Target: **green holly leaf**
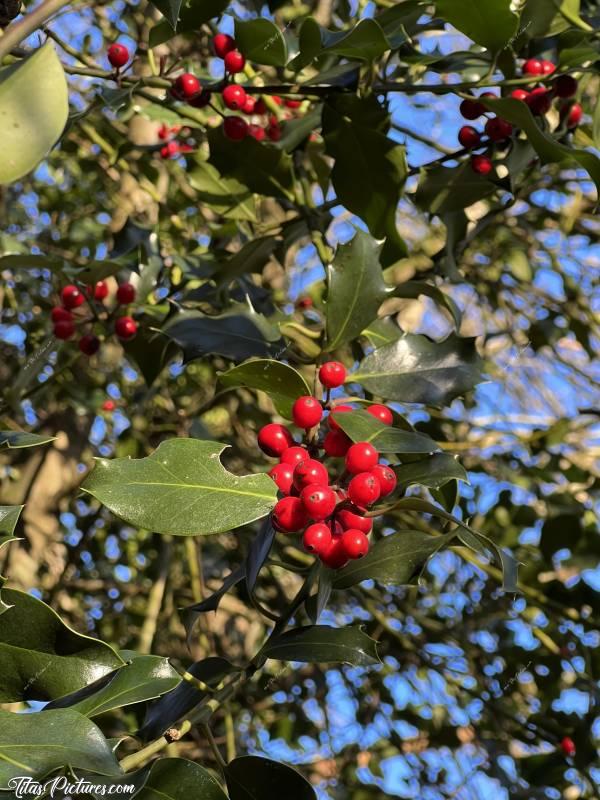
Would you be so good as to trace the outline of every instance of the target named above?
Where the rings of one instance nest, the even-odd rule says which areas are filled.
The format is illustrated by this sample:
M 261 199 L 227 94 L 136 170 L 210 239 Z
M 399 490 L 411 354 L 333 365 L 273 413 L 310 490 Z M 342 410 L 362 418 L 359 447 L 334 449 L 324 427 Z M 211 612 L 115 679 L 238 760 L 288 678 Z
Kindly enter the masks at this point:
M 280 660 L 313 663 L 346 663 L 358 666 L 367 666 L 379 663 L 375 640 L 371 639 L 358 627 L 335 628 L 322 625 L 314 625 L 292 629 L 269 640 L 261 652 L 263 657 Z
M 179 438 L 165 441 L 148 457 L 140 459 L 99 459 L 81 487 L 119 517 L 131 525 L 160 533 L 176 535 L 207 535 L 231 530 L 266 516 L 276 503 L 277 491 L 274 482 L 265 474 L 237 476 L 225 469 L 219 459 L 226 446 L 215 442 Z
M 371 442 L 380 453 L 430 453 L 439 449 L 437 443 L 426 435 L 389 426 L 374 417 L 366 411 L 361 410 L 350 412 L 334 413 L 335 419 L 339 426 L 354 442 Z
M 395 466 L 394 470 L 400 487 L 406 487 L 412 485 L 419 485 L 434 489 L 438 489 L 452 480 L 460 480 L 469 484 L 468 476 L 464 468 L 453 455 L 446 453 L 435 453 L 425 458 Z
M 23 431 L 0 431 L 0 448 L 5 446 L 12 449 L 31 447 L 48 443 L 55 440 L 56 437 L 30 433 Z
M 152 4 L 160 11 L 174 30 L 176 29 L 182 4 L 182 0 L 151 0 Z
M 270 397 L 278 413 L 287 419 L 291 419 L 292 405 L 299 396 L 312 394 L 304 378 L 292 367 L 282 362 L 271 359 L 256 359 L 237 366 L 219 375 L 218 380 L 217 391 L 223 388 L 233 389 L 242 386 L 248 388 L 263 391 Z
M 189 800 L 194 797 L 200 800 L 229 800 L 217 781 L 208 770 L 197 764 L 186 759 L 178 758 L 161 758 L 152 764 L 147 778 L 143 779 L 143 787 L 140 792 L 135 795 L 136 800 L 156 800 L 160 798 L 164 800 Z
M 269 798 L 285 797 L 289 800 L 316 800 L 316 793 L 310 784 L 301 774 L 291 767 L 269 759 L 256 756 L 242 756 L 231 761 L 224 769 L 230 800 L 264 800 L 267 790 Z
M 482 2 L 478 0 L 436 0 L 436 12 L 444 19 L 475 42 L 495 53 L 509 47 L 517 33 L 519 25 L 519 18 L 511 9 L 511 0 L 486 0 Z
M 422 171 L 415 198 L 416 204 L 423 210 L 432 214 L 441 215 L 461 210 L 470 206 L 494 193 L 497 189 L 496 185 L 491 181 L 473 171 L 469 160 L 456 167 L 438 166 L 432 169 Z
M 285 66 L 288 57 L 286 40 L 276 24 L 270 20 L 262 18 L 247 20 L 235 19 L 235 38 L 237 46 L 247 59 L 258 64 L 273 66 Z
M 205 161 L 198 161 L 196 166 L 187 175 L 189 182 L 196 191 L 200 202 L 208 206 L 216 213 L 230 219 L 256 221 L 256 204 L 253 194 L 244 184 L 232 177 L 226 178 L 211 164 Z

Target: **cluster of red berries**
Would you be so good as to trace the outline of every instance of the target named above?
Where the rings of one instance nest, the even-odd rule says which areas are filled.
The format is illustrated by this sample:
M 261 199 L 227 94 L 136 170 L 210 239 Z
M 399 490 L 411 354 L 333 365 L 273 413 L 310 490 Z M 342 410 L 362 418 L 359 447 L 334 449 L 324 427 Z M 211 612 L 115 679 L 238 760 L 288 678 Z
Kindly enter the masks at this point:
M 98 316 L 95 312 L 95 303 L 103 304 L 109 294 L 109 287 L 105 281 L 99 281 L 93 286 L 82 290 L 74 284 L 70 284 L 63 287 L 60 294 L 61 304 L 52 308 L 51 315 L 54 336 L 61 340 L 70 340 L 75 334 L 77 324 L 88 325 Z M 132 317 L 123 315 L 116 318 L 114 324 L 114 332 L 121 341 L 131 340 L 137 332 L 137 324 Z M 99 350 L 101 341 L 92 331 L 81 335 L 78 344 L 79 348 L 84 355 L 92 356 Z M 136 292 L 135 287 L 130 283 L 123 283 L 118 286 L 115 297 L 118 307 L 131 304 L 135 300 Z M 86 302 L 92 316 L 81 315 L 78 311 Z
M 549 112 L 554 98 L 558 98 L 560 119 L 569 130 L 575 128 L 581 120 L 583 113 L 581 106 L 571 101 L 578 89 L 578 81 L 569 74 L 557 76 L 550 87 L 538 86 L 529 91 L 519 88 L 512 91 L 510 97 L 526 103 L 534 115 L 543 116 Z M 508 121 L 496 116 L 489 116 L 486 121 L 483 134 L 471 125 L 461 126 L 458 135 L 459 142 L 465 149 L 474 150 L 483 145 L 506 143 L 513 134 L 513 126 Z M 465 119 L 473 121 L 489 113 L 485 106 L 481 103 L 481 98 L 494 98 L 498 96 L 491 92 L 485 92 L 478 98 L 468 98 L 463 100 L 460 106 L 460 113 Z M 535 78 L 549 76 L 556 70 L 556 66 L 548 60 L 530 59 L 524 63 L 522 71 L 524 76 Z M 487 154 L 478 154 L 471 157 L 471 167 L 477 174 L 488 175 L 493 169 L 493 159 Z M 484 135 L 488 137 L 486 142 L 481 143 Z
M 298 444 L 287 427 L 274 423 L 264 426 L 258 433 L 258 444 L 264 453 L 280 460 L 269 472 L 282 495 L 272 513 L 273 525 L 277 530 L 288 533 L 303 531 L 303 548 L 319 557 L 328 568 L 339 569 L 350 560 L 363 557 L 369 550 L 368 534 L 372 531 L 372 519 L 366 513 L 375 502 L 393 493 L 397 483 L 396 475 L 390 467 L 380 462 L 377 449 L 369 442 L 353 442 L 341 429 L 335 418 L 337 414 L 355 410 L 349 405 L 329 405 L 312 396 L 301 396 L 293 404 L 292 415 L 294 424 L 305 432 L 303 445 Z M 321 365 L 318 378 L 327 391 L 342 386 L 346 379 L 346 370 L 342 363 L 332 361 Z M 375 418 L 388 425 L 393 421 L 392 412 L 386 406 L 374 404 L 366 408 Z M 327 458 L 344 458 L 344 466 L 340 471 L 335 463 L 331 466 L 332 475 L 323 460 Z M 326 408 L 330 410 L 323 431 L 321 426 Z
M 169 126 L 163 123 L 158 130 L 158 138 L 166 143 L 160 149 L 159 153 L 162 159 L 168 159 L 179 155 L 193 152 L 195 148 L 187 142 L 178 141 L 177 138 L 182 132 L 181 126 Z M 184 128 L 183 133 L 190 130 Z

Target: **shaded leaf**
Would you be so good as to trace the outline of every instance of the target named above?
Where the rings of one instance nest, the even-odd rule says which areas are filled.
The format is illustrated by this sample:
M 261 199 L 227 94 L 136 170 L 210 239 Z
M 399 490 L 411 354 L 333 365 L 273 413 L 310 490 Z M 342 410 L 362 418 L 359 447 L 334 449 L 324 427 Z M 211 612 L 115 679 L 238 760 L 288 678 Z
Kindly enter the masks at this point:
M 439 449 L 437 443 L 427 435 L 399 429 L 385 424 L 364 410 L 345 412 L 334 415 L 339 427 L 355 442 L 371 442 L 380 453 L 430 453 Z
M 421 209 L 430 213 L 439 215 L 460 210 L 468 207 L 494 193 L 497 187 L 493 182 L 474 172 L 468 160 L 456 167 L 438 166 L 432 169 L 422 170 L 421 176 L 415 197 L 415 201 Z
M 181 612 L 183 621 L 186 631 L 189 645 L 193 632 L 195 624 L 202 613 L 206 613 L 210 611 L 217 611 L 222 597 L 233 587 L 245 579 L 245 563 L 231 572 L 225 579 L 220 589 L 215 592 L 204 600 L 186 607 Z
M 199 29 L 203 24 L 220 15 L 229 5 L 229 0 L 185 0 L 180 4 L 179 19 L 177 25 L 177 33 L 188 33 Z M 150 30 L 149 47 L 155 47 L 172 38 L 175 34 L 174 26 L 166 19 Z M 159 0 L 164 6 L 178 0 Z
M 358 627 L 335 628 L 321 625 L 315 625 L 292 629 L 268 641 L 261 652 L 263 657 L 280 660 L 313 663 L 347 663 L 357 666 L 366 666 L 379 663 L 375 640 L 371 639 Z
M 288 800 L 316 800 L 316 794 L 310 784 L 301 774 L 291 767 L 268 759 L 256 756 L 243 756 L 233 760 L 224 769 L 230 800 L 264 800 L 274 798 L 284 797 Z
M 253 538 L 246 560 L 245 568 L 246 586 L 248 593 L 252 593 L 258 577 L 260 570 L 264 564 L 271 550 L 275 536 L 275 531 L 269 517 L 258 534 Z
M 25 448 L 45 444 L 55 440 L 56 437 L 25 432 L 26 431 L 0 431 L 0 447 L 5 446 L 12 449 Z
M 486 0 L 482 3 L 478 0 L 436 0 L 436 9 L 438 14 L 460 31 L 477 43 L 495 53 L 508 47 L 513 40 L 518 30 L 519 20 L 518 16 L 511 11 L 511 0 Z
M 152 4 L 162 13 L 174 30 L 177 28 L 177 24 L 182 3 L 182 0 L 151 0 Z
M 197 192 L 200 202 L 207 205 L 216 213 L 231 219 L 256 221 L 256 204 L 251 192 L 244 184 L 232 177 L 226 178 L 211 164 L 205 161 L 198 161 L 196 166 L 187 175 L 189 182 Z
M 299 396 L 312 394 L 310 389 L 302 375 L 289 365 L 283 362 L 272 359 L 257 359 L 242 364 L 222 373 L 218 377 L 217 391 L 222 388 L 236 388 L 241 386 L 252 389 L 264 391 L 272 401 L 278 413 L 287 419 L 291 419 L 291 412 L 293 404 Z
M 164 800 L 189 800 L 193 798 L 200 800 L 227 800 L 227 797 L 216 780 L 209 771 L 194 762 L 179 758 L 162 758 L 153 763 L 149 774 L 141 791 L 135 795 L 136 800 L 156 800 L 160 797 Z
M 461 480 L 468 483 L 468 477 L 465 470 L 455 457 L 447 453 L 435 453 L 426 458 L 394 467 L 399 486 L 405 487 L 415 484 L 431 488 L 438 489 L 450 480 Z
M 270 20 L 261 17 L 249 20 L 235 19 L 235 38 L 237 47 L 245 56 L 249 60 L 261 65 L 284 66 L 287 60 L 287 45 L 284 37 L 276 24 Z

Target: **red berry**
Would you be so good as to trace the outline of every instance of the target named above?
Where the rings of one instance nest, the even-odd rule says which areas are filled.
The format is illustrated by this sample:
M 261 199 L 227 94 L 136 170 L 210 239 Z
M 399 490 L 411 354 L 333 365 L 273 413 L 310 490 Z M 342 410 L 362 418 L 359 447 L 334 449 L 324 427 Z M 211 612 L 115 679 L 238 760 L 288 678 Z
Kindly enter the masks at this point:
M 73 318 L 71 313 L 66 309 L 62 307 L 57 306 L 52 308 L 51 313 L 51 319 L 53 323 L 62 322 L 60 321 L 72 322 Z
M 344 508 L 336 512 L 336 519 L 341 525 L 344 530 L 353 529 L 357 529 L 361 531 L 365 534 L 369 534 L 371 532 L 373 523 L 371 519 L 362 516 L 358 513 L 360 509 L 352 507 L 355 510 Z
M 312 484 L 303 488 L 300 494 L 300 498 L 307 513 L 310 518 L 316 520 L 323 520 L 330 516 L 333 512 L 337 503 L 337 498 L 335 493 L 329 486 Z
M 274 423 L 270 423 L 261 428 L 258 434 L 257 440 L 260 448 L 266 455 L 274 457 L 280 456 L 290 447 L 294 445 L 294 441 L 292 435 L 288 429 L 280 424 Z
M 277 502 L 274 508 L 272 518 L 273 524 L 276 529 L 285 532 L 294 532 L 304 528 L 308 521 L 307 515 L 303 503 L 299 497 L 285 497 Z
M 558 77 L 555 82 L 554 87 L 557 96 L 561 98 L 571 98 L 576 94 L 578 87 L 578 81 L 570 75 L 565 74 Z
M 302 100 L 292 99 L 285 99 L 284 103 L 286 107 L 291 109 L 295 109 L 299 108 L 302 104 Z
M 84 303 L 85 299 L 84 295 L 76 285 L 65 285 L 61 291 L 61 300 L 64 307 L 70 310 L 79 307 Z
M 349 559 L 358 559 L 363 557 L 369 552 L 369 541 L 365 533 L 357 529 L 348 529 L 341 535 L 341 541 L 343 549 Z
M 568 128 L 575 128 L 580 122 L 583 116 L 583 110 L 580 104 L 574 103 L 570 108 L 567 115 L 566 119 Z M 561 109 L 561 117 L 565 118 L 564 117 L 567 112 Z
M 352 474 L 356 474 L 370 470 L 377 464 L 379 454 L 375 447 L 371 444 L 367 442 L 359 442 L 351 446 L 348 451 L 345 458 L 346 469 Z
M 175 141 L 170 141 L 167 145 L 163 146 L 160 150 L 160 155 L 162 159 L 167 159 L 179 154 L 180 150 L 179 144 Z
M 258 98 L 255 103 L 254 113 L 258 114 L 263 115 L 267 113 L 267 107 L 265 102 L 262 98 Z
M 552 62 L 548 60 L 542 60 L 542 74 L 545 76 L 552 74 L 556 69 L 556 65 Z
M 100 301 L 104 300 L 109 294 L 109 288 L 105 281 L 100 281 L 95 284 L 93 291 L 93 296 L 95 300 Z
M 293 480 L 295 488 L 299 491 L 310 485 L 327 485 L 329 482 L 329 476 L 326 467 L 320 462 L 315 459 L 309 458 L 295 465 Z
M 201 89 L 201 84 L 197 77 L 191 73 L 185 73 L 177 77 L 172 88 L 172 93 L 179 99 L 189 100 L 199 93 Z
M 552 102 L 552 96 L 550 92 L 543 87 L 538 87 L 531 91 L 526 101 L 531 111 L 535 115 L 544 115 L 550 110 Z
M 471 166 L 474 172 L 481 175 L 488 175 L 492 171 L 493 167 L 493 163 L 491 159 L 487 156 L 483 155 L 476 155 L 471 158 Z
M 213 38 L 212 43 L 214 52 L 217 57 L 222 59 L 231 51 L 235 50 L 236 46 L 235 40 L 229 35 L 222 33 L 218 33 Z
M 393 422 L 393 415 L 391 411 L 387 406 L 379 404 L 373 404 L 366 409 L 366 411 L 381 422 L 387 425 L 391 425 Z
M 60 320 L 54 324 L 54 334 L 56 338 L 62 340 L 66 340 L 70 339 L 73 335 L 75 331 L 75 326 L 72 321 L 64 320 Z
M 301 396 L 295 402 L 292 409 L 292 415 L 294 423 L 298 428 L 309 429 L 319 424 L 322 418 L 323 412 L 321 404 L 317 398 L 312 396 Z
M 341 536 L 334 536 L 326 550 L 323 551 L 320 555 L 322 562 L 331 569 L 338 569 L 344 566 L 348 563 L 348 558 L 344 549 Z
M 524 75 L 538 76 L 543 74 L 543 62 L 536 58 L 531 58 L 524 62 L 522 70 Z
M 246 114 L 251 115 L 255 113 L 256 99 L 249 95 L 247 95 L 243 106 L 241 110 Z
M 379 499 L 381 488 L 378 480 L 376 476 L 370 472 L 361 472 L 353 477 L 350 482 L 348 488 L 348 494 L 351 501 L 356 505 L 362 508 L 367 506 L 375 502 Z
M 108 399 L 103 402 L 102 406 L 102 410 L 109 412 L 114 411 L 116 407 L 116 403 L 112 400 Z
M 564 737 L 561 741 L 560 745 L 563 752 L 567 757 L 573 757 L 576 753 L 576 747 L 574 741 L 569 737 Z
M 159 129 L 157 134 L 159 139 L 163 141 L 167 140 L 171 134 L 171 131 L 168 125 L 162 124 Z
M 485 107 L 474 99 L 466 99 L 461 102 L 459 109 L 461 114 L 465 119 L 474 120 L 480 117 L 485 111 Z
M 344 384 L 346 377 L 346 369 L 342 363 L 334 361 L 330 361 L 322 365 L 319 370 L 319 379 L 322 385 L 328 388 L 336 388 Z
M 323 447 L 327 456 L 336 457 L 343 457 L 347 454 L 348 450 L 352 444 L 352 440 L 341 430 L 334 430 L 327 433 L 323 441 Z
M 279 463 L 270 470 L 268 474 L 273 479 L 280 491 L 287 495 L 289 495 L 292 489 L 293 483 L 293 467 L 289 464 L 283 463 Z
M 248 134 L 253 138 L 258 141 L 263 141 L 266 137 L 266 133 L 264 128 L 259 125 L 254 124 L 250 124 L 248 127 Z
M 119 303 L 125 305 L 132 303 L 134 301 L 136 294 L 136 290 L 132 283 L 124 283 L 118 286 L 116 294 L 116 298 Z
M 485 131 L 486 133 L 492 141 L 497 142 L 503 141 L 510 137 L 513 129 L 510 123 L 498 117 L 495 117 L 488 120 L 485 126 Z
M 303 297 L 298 300 L 296 304 L 299 309 L 305 309 L 312 308 L 314 304 L 311 297 Z
M 523 89 L 516 89 L 511 92 L 511 97 L 518 100 L 522 101 L 526 101 L 529 95 L 529 92 Z
M 303 537 L 303 546 L 306 551 L 320 555 L 328 549 L 332 540 L 332 535 L 330 527 L 323 523 L 315 523 L 308 526 L 305 531 Z
M 222 95 L 223 101 L 226 107 L 232 110 L 242 110 L 246 100 L 246 93 L 243 87 L 233 84 L 228 84 L 223 90 Z
M 212 95 L 208 90 L 203 89 L 190 100 L 190 104 L 194 107 L 200 109 L 204 108 L 210 103 Z
M 79 341 L 78 345 L 81 352 L 86 355 L 91 356 L 95 354 L 99 350 L 100 346 L 100 340 L 95 335 L 91 334 L 85 334 Z
M 239 73 L 244 69 L 246 61 L 244 56 L 237 50 L 230 50 L 224 57 L 224 63 L 226 71 L 231 74 Z
M 115 43 L 110 45 L 107 51 L 107 56 L 110 64 L 117 69 L 123 67 L 129 60 L 130 56 L 127 47 L 119 43 Z
M 390 494 L 396 488 L 397 482 L 396 474 L 394 472 L 389 466 L 378 464 L 370 471 L 375 475 L 379 481 L 381 489 L 380 497 L 384 497 Z
M 483 92 L 480 96 L 480 98 L 485 98 L 498 99 L 498 95 L 491 91 L 485 91 L 487 92 Z
M 281 456 L 281 463 L 285 463 L 294 467 L 301 462 L 308 460 L 310 460 L 309 452 L 304 448 L 300 446 L 291 446 L 285 450 Z
M 281 139 L 282 131 L 280 125 L 276 123 L 272 123 L 267 126 L 266 131 L 268 138 L 272 141 L 277 142 Z
M 115 332 L 118 338 L 125 341 L 133 338 L 137 332 L 137 324 L 133 318 L 129 316 L 122 316 L 124 317 L 117 318 L 115 322 Z
M 233 141 L 242 141 L 248 134 L 248 125 L 241 117 L 235 116 L 229 116 L 225 118 L 223 125 L 223 130 L 226 137 Z
M 339 424 L 336 422 L 335 417 L 338 413 L 343 413 L 350 412 L 356 410 L 351 406 L 346 404 L 343 404 L 333 407 L 328 417 L 328 423 L 331 430 L 339 430 L 340 428 Z
M 471 149 L 478 147 L 481 137 L 480 133 L 472 126 L 465 125 L 460 128 L 458 135 L 458 141 L 463 147 Z

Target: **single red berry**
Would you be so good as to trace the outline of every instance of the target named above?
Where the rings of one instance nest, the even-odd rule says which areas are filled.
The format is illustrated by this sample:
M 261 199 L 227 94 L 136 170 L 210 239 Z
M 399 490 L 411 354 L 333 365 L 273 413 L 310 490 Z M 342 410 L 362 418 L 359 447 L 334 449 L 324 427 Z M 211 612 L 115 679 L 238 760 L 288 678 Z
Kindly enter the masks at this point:
M 223 125 L 223 130 L 226 137 L 233 141 L 242 141 L 248 134 L 248 125 L 245 120 L 237 116 L 229 116 L 225 118 Z
M 545 76 L 550 75 L 554 73 L 556 69 L 556 65 L 552 62 L 548 60 L 542 60 L 542 74 Z
M 265 102 L 263 98 L 258 98 L 255 103 L 254 113 L 262 115 L 266 114 L 268 109 Z
M 332 540 L 332 535 L 330 527 L 323 523 L 313 523 L 306 528 L 303 537 L 303 546 L 306 551 L 320 555 L 328 549 Z
M 303 488 L 300 494 L 300 498 L 309 517 L 314 520 L 323 520 L 330 516 L 333 512 L 337 503 L 337 498 L 335 493 L 329 486 L 323 485 L 312 484 Z
M 274 508 L 272 518 L 273 524 L 276 529 L 285 532 L 293 532 L 298 531 L 306 526 L 308 519 L 303 503 L 299 497 L 285 497 L 278 501 Z
M 213 37 L 212 44 L 215 55 L 219 58 L 224 59 L 227 54 L 228 53 L 236 49 L 236 44 L 234 39 L 229 35 L 222 33 L 218 33 Z
M 289 495 L 292 489 L 293 483 L 293 468 L 290 464 L 284 463 L 279 463 L 270 470 L 268 474 L 273 479 L 280 491 L 287 495 Z
M 302 101 L 297 99 L 285 99 L 284 103 L 286 107 L 291 109 L 295 109 L 299 108 L 302 104 Z
M 567 127 L 570 129 L 574 128 L 580 123 L 583 116 L 583 110 L 580 104 L 575 103 L 569 108 L 567 105 L 566 110 L 561 109 L 561 117 L 564 118 L 566 114 Z
M 323 448 L 327 456 L 334 457 L 344 457 L 352 444 L 352 440 L 341 430 L 332 430 L 327 433 L 323 441 Z
M 319 370 L 319 379 L 322 385 L 328 388 L 336 388 L 344 384 L 346 377 L 346 368 L 341 362 L 331 361 L 322 365 Z
M 95 284 L 93 291 L 93 296 L 95 300 L 100 301 L 104 300 L 109 294 L 109 288 L 105 281 L 100 281 Z
M 461 114 L 465 119 L 474 120 L 480 117 L 485 111 L 485 107 L 474 99 L 469 98 L 462 101 L 459 108 Z
M 522 101 L 526 101 L 529 95 L 529 91 L 522 89 L 516 89 L 511 92 L 511 97 L 517 100 Z
M 488 175 L 492 171 L 493 167 L 493 162 L 488 156 L 484 155 L 476 155 L 471 158 L 471 166 L 474 172 L 481 175 Z
M 108 399 L 103 402 L 102 406 L 102 410 L 109 412 L 114 411 L 116 407 L 116 405 L 115 401 L 111 399 Z
M 278 106 L 282 106 L 284 102 L 282 98 L 280 96 L 276 95 L 271 95 L 271 100 Z
M 172 93 L 179 99 L 189 100 L 198 94 L 201 90 L 201 84 L 197 77 L 191 73 L 185 73 L 177 77 L 172 88 Z
M 258 141 L 264 141 L 266 137 L 266 133 L 264 128 L 259 125 L 253 124 L 249 124 L 247 130 L 249 135 L 253 138 Z
M 247 95 L 243 106 L 241 110 L 247 115 L 251 115 L 255 113 L 256 100 L 253 96 Z
M 80 351 L 84 354 L 88 356 L 92 356 L 99 350 L 100 346 L 100 340 L 95 335 L 91 334 L 86 334 L 80 339 L 78 344 Z
M 242 110 L 247 98 L 245 90 L 241 86 L 234 84 L 228 84 L 223 90 L 222 95 L 223 101 L 226 107 L 232 110 Z
M 369 541 L 365 533 L 357 529 L 347 529 L 342 535 L 341 540 L 342 546 L 348 558 L 353 560 L 364 557 L 369 552 Z
M 65 285 L 61 291 L 61 302 L 66 309 L 73 309 L 82 305 L 85 300 L 85 296 L 76 285 Z
M 52 307 L 51 314 L 51 319 L 54 324 L 60 321 L 72 322 L 73 318 L 72 314 L 66 309 L 60 306 Z
M 292 409 L 292 415 L 294 423 L 298 428 L 309 429 L 319 424 L 323 415 L 323 410 L 321 404 L 317 398 L 312 396 L 301 396 L 295 402 Z
M 360 442 L 352 445 L 347 452 L 345 459 L 346 469 L 352 474 L 356 474 L 370 470 L 377 464 L 379 455 L 375 447 L 368 442 Z
M 472 126 L 465 125 L 460 128 L 458 135 L 458 142 L 464 147 L 470 149 L 478 147 L 480 143 L 481 137 L 480 133 Z
M 351 501 L 361 509 L 377 501 L 380 497 L 381 489 L 378 478 L 370 472 L 361 472 L 353 477 L 350 482 L 348 488 L 348 494 Z
M 269 423 L 261 428 L 258 434 L 257 440 L 260 448 L 266 455 L 274 457 L 280 456 L 290 447 L 294 445 L 294 440 L 291 433 L 285 426 L 275 423 Z
M 160 140 L 165 141 L 169 138 L 171 134 L 171 130 L 169 126 L 163 123 L 160 127 L 157 134 Z
M 282 135 L 282 131 L 280 125 L 276 123 L 272 123 L 267 126 L 266 131 L 267 137 L 272 141 L 276 142 L 280 141 Z
M 339 424 L 336 422 L 335 417 L 337 414 L 349 412 L 356 410 L 351 406 L 346 404 L 342 404 L 334 407 L 331 411 L 328 417 L 328 423 L 331 430 L 339 430 L 340 428 Z
M 380 497 L 384 497 L 392 493 L 396 487 L 397 483 L 396 473 L 387 465 L 378 464 L 370 471 L 375 475 L 379 481 L 381 489 Z
M 329 476 L 326 468 L 319 460 L 308 458 L 295 465 L 293 480 L 295 488 L 299 491 L 310 485 L 327 485 L 329 482 Z
M 118 338 L 125 341 L 133 338 L 137 332 L 138 325 L 133 318 L 129 316 L 124 316 L 116 319 L 115 324 L 115 332 Z
M 243 71 L 246 63 L 245 57 L 237 50 L 232 50 L 226 54 L 224 58 L 224 63 L 226 71 L 231 74 L 235 74 Z
M 380 404 L 373 404 L 366 409 L 366 411 L 381 422 L 387 425 L 391 425 L 393 422 L 393 415 L 391 410 L 387 406 Z
M 206 107 L 211 101 L 212 95 L 208 90 L 203 89 L 190 100 L 190 104 L 195 108 L 201 109 Z
M 174 156 L 179 154 L 180 150 L 180 146 L 178 142 L 172 140 L 160 149 L 160 156 L 164 159 L 168 159 Z
M 344 530 L 353 529 L 357 529 L 361 531 L 365 534 L 369 534 L 371 532 L 373 524 L 370 518 L 364 517 L 359 514 L 360 509 L 354 506 L 350 509 L 346 508 L 341 509 L 336 512 L 336 519 L 341 525 Z
M 310 454 L 306 449 L 300 446 L 291 446 L 285 450 L 281 456 L 281 463 L 285 463 L 294 467 L 301 462 L 310 460 Z
M 578 81 L 570 75 L 564 74 L 566 75 L 560 75 L 556 80 L 554 84 L 554 88 L 557 96 L 561 98 L 571 98 L 576 94 L 578 87 Z
M 72 321 L 64 320 L 60 320 L 55 323 L 54 328 L 54 335 L 57 339 L 64 340 L 68 340 L 74 335 L 75 331 L 75 326 Z
M 498 95 L 492 91 L 485 91 L 487 92 L 483 92 L 480 96 L 480 99 L 498 99 Z
M 488 120 L 485 126 L 485 132 L 493 142 L 500 142 L 506 140 L 511 136 L 513 128 L 509 122 L 498 117 L 495 117 Z
M 524 62 L 522 70 L 524 75 L 538 76 L 543 74 L 543 62 L 539 59 L 535 58 L 531 58 Z
M 311 297 L 304 297 L 297 300 L 296 306 L 300 309 L 308 309 L 313 307 L 314 303 Z
M 116 293 L 116 298 L 119 304 L 126 305 L 131 303 L 134 301 L 136 294 L 136 290 L 133 284 L 127 282 L 119 285 Z
M 329 569 L 340 569 L 348 563 L 348 558 L 342 543 L 342 536 L 333 536 L 329 546 L 320 555 L 321 560 Z
M 117 69 L 123 67 L 129 61 L 130 55 L 127 47 L 119 43 L 115 43 L 110 45 L 107 51 L 107 56 L 110 64 Z
M 569 757 L 573 757 L 576 753 L 576 747 L 574 741 L 569 737 L 564 737 L 561 741 L 560 745 L 561 749 L 565 756 Z
M 545 115 L 550 110 L 552 102 L 552 93 L 543 87 L 538 87 L 531 91 L 526 101 L 532 113 L 540 116 Z

